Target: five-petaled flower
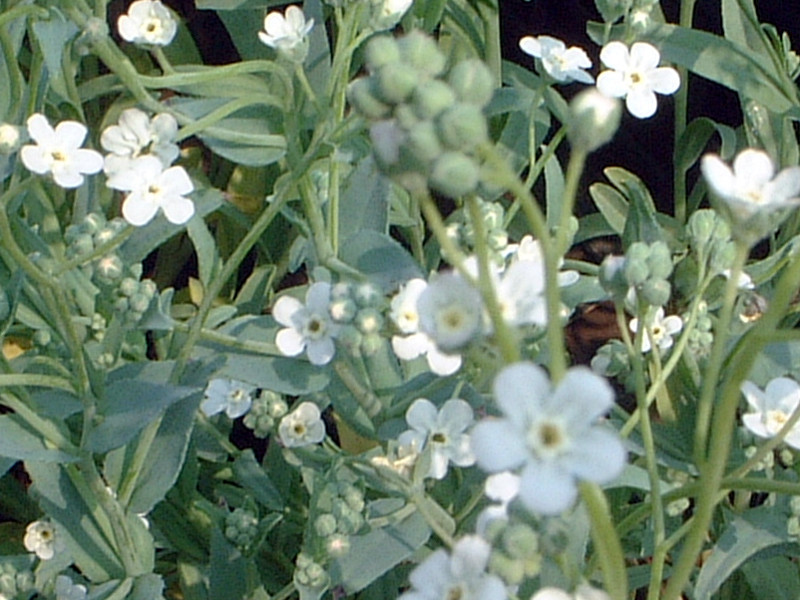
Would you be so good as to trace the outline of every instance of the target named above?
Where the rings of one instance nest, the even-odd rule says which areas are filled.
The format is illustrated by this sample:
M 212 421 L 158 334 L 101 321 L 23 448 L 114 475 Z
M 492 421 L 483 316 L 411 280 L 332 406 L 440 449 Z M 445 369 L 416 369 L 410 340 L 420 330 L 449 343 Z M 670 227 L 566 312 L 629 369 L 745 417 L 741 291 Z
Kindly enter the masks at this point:
M 103 168 L 103 158 L 99 153 L 93 150 L 81 148 L 87 134 L 87 128 L 81 123 L 74 121 L 61 121 L 54 130 L 43 114 L 35 113 L 28 118 L 27 127 L 29 135 L 37 143 L 22 146 L 20 155 L 23 163 L 28 170 L 41 175 L 50 174 L 57 185 L 66 188 L 77 188 L 83 183 L 85 174 L 95 174 Z
M 305 305 L 292 296 L 285 295 L 278 299 L 273 309 L 273 315 L 276 321 L 285 327 L 276 334 L 276 344 L 281 353 L 287 356 L 297 356 L 305 350 L 311 363 L 317 365 L 327 364 L 333 358 L 335 351 L 334 337 L 338 332 L 339 326 L 333 322 L 329 312 L 331 293 L 331 285 L 325 282 L 316 282 L 307 289 Z
M 266 45 L 273 48 L 282 55 L 296 63 L 302 63 L 308 53 L 308 45 L 307 36 L 315 24 L 313 19 L 306 20 L 304 13 L 299 7 L 293 5 L 286 8 L 284 15 L 277 11 L 269 12 L 264 20 L 264 30 L 258 33 L 259 39 Z
M 129 6 L 127 13 L 119 17 L 117 25 L 120 36 L 125 40 L 137 44 L 146 44 L 163 46 L 169 44 L 175 36 L 177 31 L 177 23 L 168 9 L 158 0 L 137 0 Z
M 659 307 L 653 315 L 645 329 L 645 333 L 642 338 L 641 351 L 646 353 L 656 346 L 661 351 L 669 349 L 673 344 L 673 335 L 680 332 L 683 326 L 683 322 L 680 316 L 672 315 L 665 317 L 663 307 Z M 629 326 L 632 332 L 637 332 L 639 325 L 639 319 L 635 318 L 630 321 Z
M 50 521 L 34 521 L 27 525 L 23 541 L 24 546 L 29 552 L 33 552 L 42 560 L 48 560 L 52 559 L 56 552 L 63 548 L 63 543 L 57 535 L 56 527 Z
M 519 46 L 525 53 L 540 59 L 545 70 L 552 78 L 561 83 L 576 81 L 588 84 L 594 83 L 594 78 L 584 70 L 592 67 L 592 63 L 587 54 L 582 48 L 575 46 L 567 48 L 564 42 L 550 36 L 543 35 L 538 37 L 526 36 L 520 39 Z
M 160 159 L 152 155 L 145 155 L 137 158 L 131 162 L 129 168 L 114 173 L 107 179 L 107 186 L 113 189 L 129 192 L 122 203 L 122 214 L 126 221 L 135 226 L 143 226 L 150 222 L 161 209 L 169 222 L 178 225 L 186 223 L 194 214 L 194 203 L 186 196 L 194 190 L 194 185 L 183 167 L 176 166 L 165 169 Z
M 642 119 L 650 117 L 656 112 L 657 105 L 656 93 L 668 95 L 676 92 L 680 86 L 680 77 L 675 69 L 668 67 L 658 67 L 660 60 L 660 53 L 654 46 L 643 42 L 634 43 L 630 49 L 622 42 L 614 41 L 603 46 L 599 57 L 608 70 L 601 72 L 597 80 L 597 88 L 607 96 L 625 99 L 627 109 L 634 116 Z
M 465 431 L 473 424 L 474 418 L 472 409 L 468 403 L 460 399 L 451 399 L 446 401 L 439 410 L 427 399 L 421 398 L 414 401 L 406 412 L 406 421 L 411 428 L 398 436 L 398 442 L 401 446 L 414 445 L 423 452 L 428 451 L 430 455 L 430 466 L 427 476 L 437 479 L 445 478 L 449 463 L 464 467 L 474 465 L 475 459 L 470 447 L 470 437 Z
M 472 445 L 478 466 L 491 473 L 518 469 L 520 476 L 519 499 L 530 509 L 541 514 L 557 514 L 571 506 L 577 495 L 576 481 L 582 479 L 599 483 L 609 482 L 622 472 L 626 459 L 626 452 L 618 436 L 597 421 L 613 405 L 614 393 L 607 381 L 584 367 L 571 367 L 554 390 L 544 369 L 532 363 L 522 362 L 505 367 L 494 380 L 494 396 L 504 417 L 480 421 L 472 430 Z
M 742 416 L 742 421 L 746 428 L 759 437 L 766 438 L 774 437 L 783 427 L 800 405 L 800 383 L 784 376 L 770 380 L 763 391 L 752 382 L 746 381 L 741 385 L 741 390 L 745 397 L 751 410 Z M 800 449 L 800 424 L 796 424 L 787 433 L 784 440 L 787 444 L 796 449 Z
M 205 391 L 204 399 L 201 403 L 200 408 L 208 417 L 224 411 L 230 419 L 235 419 L 247 413 L 251 407 L 253 394 L 257 387 L 237 380 L 217 378 L 210 381 Z
M 321 442 L 325 436 L 325 426 L 318 406 L 311 402 L 301 402 L 293 411 L 282 418 L 278 430 L 280 440 L 285 447 L 290 448 L 303 447 Z
M 159 158 L 166 169 L 178 158 L 179 148 L 174 142 L 178 128 L 176 119 L 168 113 L 162 113 L 150 118 L 142 111 L 136 108 L 128 108 L 119 115 L 118 124 L 109 126 L 102 132 L 100 141 L 103 148 L 109 152 L 104 161 L 104 170 L 107 175 L 129 168 L 133 159 L 149 153 Z

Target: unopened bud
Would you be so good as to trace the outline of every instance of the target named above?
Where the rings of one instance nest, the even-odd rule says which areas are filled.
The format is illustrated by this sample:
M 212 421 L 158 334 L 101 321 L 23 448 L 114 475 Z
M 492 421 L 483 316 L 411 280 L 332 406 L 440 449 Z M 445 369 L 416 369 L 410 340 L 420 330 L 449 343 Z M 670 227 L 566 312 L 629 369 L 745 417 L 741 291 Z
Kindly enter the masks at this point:
M 0 155 L 10 155 L 17 151 L 20 147 L 22 139 L 21 128 L 17 126 L 6 123 L 0 123 Z
M 459 100 L 466 103 L 474 104 L 480 107 L 486 106 L 494 93 L 495 83 L 493 75 L 487 66 L 481 61 L 477 59 L 471 59 L 460 62 L 452 68 L 448 76 L 448 81 Z
M 430 186 L 445 195 L 455 198 L 462 196 L 475 190 L 479 180 L 479 171 L 475 162 L 463 153 L 454 151 L 444 152 L 436 161 L 430 177 Z
M 568 135 L 573 147 L 590 153 L 610 141 L 619 127 L 621 115 L 621 105 L 618 99 L 608 97 L 599 92 L 596 88 L 589 88 L 579 93 L 570 104 L 571 117 Z
M 431 77 L 436 77 L 444 71 L 446 64 L 446 58 L 432 38 L 418 30 L 414 30 L 398 41 L 403 61 L 421 74 Z

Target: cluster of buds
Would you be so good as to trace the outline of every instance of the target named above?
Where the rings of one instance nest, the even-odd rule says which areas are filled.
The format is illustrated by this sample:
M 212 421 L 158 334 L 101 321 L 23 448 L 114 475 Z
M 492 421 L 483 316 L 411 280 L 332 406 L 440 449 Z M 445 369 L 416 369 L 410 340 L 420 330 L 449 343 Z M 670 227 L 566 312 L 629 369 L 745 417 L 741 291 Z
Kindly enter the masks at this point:
M 157 292 L 156 284 L 150 279 L 141 279 L 142 268 L 140 263 L 130 268 L 131 276 L 124 277 L 115 288 L 116 297 L 113 303 L 114 310 L 124 315 L 129 322 L 137 323 L 148 309 Z
M 503 264 L 505 255 L 508 248 L 508 234 L 504 226 L 505 211 L 502 205 L 478 199 L 485 238 L 493 259 L 498 264 Z M 459 209 L 450 216 L 447 231 L 449 237 L 468 254 L 473 253 L 475 248 L 475 235 L 474 226 L 463 209 Z
M 688 334 L 687 345 L 688 350 L 696 357 L 704 357 L 709 355 L 713 342 L 713 323 L 709 312 L 707 303 L 703 300 L 698 307 L 697 315 L 694 326 Z M 690 314 L 686 313 L 683 318 L 684 322 L 688 322 Z
M 232 512 L 227 514 L 225 518 L 224 529 L 225 537 L 239 549 L 245 551 L 251 547 L 258 537 L 259 531 L 259 520 L 257 516 L 250 511 L 243 508 L 237 508 Z
M 671 294 L 671 285 L 668 280 L 673 270 L 672 256 L 666 243 L 659 241 L 649 244 L 640 241 L 632 243 L 623 257 L 610 256 L 604 261 L 600 271 L 600 283 L 616 300 L 630 299 L 628 295 L 631 289 L 635 292 L 636 298 L 652 306 L 664 306 L 669 301 Z
M 0 598 L 4 598 L 31 597 L 36 590 L 34 575 L 30 568 L 25 568 L 20 564 L 13 564 L 10 562 L 2 562 L 0 565 Z
M 381 349 L 386 342 L 381 334 L 385 321 L 386 300 L 378 288 L 368 282 L 356 284 L 348 282 L 339 282 L 332 287 L 329 312 L 333 321 L 341 326 L 338 339 L 353 355 L 371 356 Z
M 730 269 L 734 259 L 735 251 L 735 245 L 732 240 L 731 229 L 727 222 L 712 209 L 701 209 L 693 213 L 688 221 L 686 230 L 690 248 L 698 264 L 705 264 L 711 274 L 721 274 Z
M 427 186 L 442 194 L 456 198 L 476 190 L 480 180 L 480 167 L 476 149 L 488 140 L 488 128 L 483 109 L 492 97 L 495 82 L 487 66 L 477 59 L 467 59 L 454 66 L 445 77 L 446 59 L 433 39 L 418 30 L 400 38 L 382 36 L 374 38 L 366 47 L 366 65 L 370 74 L 352 82 L 348 89 L 348 99 L 356 111 L 371 122 L 370 135 L 379 167 L 409 190 L 416 190 Z
M 252 401 L 250 409 L 245 416 L 243 422 L 246 427 L 252 430 L 254 435 L 258 438 L 266 438 L 271 432 L 276 431 L 280 420 L 288 413 L 288 404 L 281 395 L 273 391 L 267 390 L 262 390 Z
M 490 522 L 487 528 L 486 535 L 493 548 L 489 561 L 489 570 L 500 577 L 510 586 L 520 585 L 525 579 L 537 576 L 541 568 L 542 560 L 538 533 L 529 525 L 515 520 L 497 519 Z
M 366 523 L 365 511 L 366 505 L 363 491 L 351 483 L 343 481 L 328 485 L 326 503 L 326 510 L 317 515 L 313 523 L 314 532 L 324 546 L 325 554 L 329 557 L 337 557 L 346 553 L 350 546 L 349 538 L 362 530 Z
M 605 344 L 599 348 L 591 361 L 591 367 L 593 371 L 607 378 L 613 378 L 620 382 L 629 392 L 635 390 L 635 378 L 628 351 L 626 346 L 621 340 L 612 338 Z
M 294 583 L 301 591 L 306 590 L 324 590 L 329 581 L 329 577 L 323 566 L 317 562 L 307 554 L 302 552 L 297 555 L 295 566 L 295 570 L 293 575 Z

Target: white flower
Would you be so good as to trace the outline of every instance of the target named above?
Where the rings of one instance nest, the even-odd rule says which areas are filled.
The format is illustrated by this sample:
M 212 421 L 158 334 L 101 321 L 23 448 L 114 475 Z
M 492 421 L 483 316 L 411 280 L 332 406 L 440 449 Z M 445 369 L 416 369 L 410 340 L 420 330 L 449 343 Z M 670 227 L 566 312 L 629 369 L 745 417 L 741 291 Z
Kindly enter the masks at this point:
M 607 381 L 584 367 L 570 368 L 554 390 L 543 368 L 528 362 L 522 362 L 505 367 L 494 380 L 494 396 L 504 417 L 485 420 L 477 424 L 472 432 L 472 445 L 479 467 L 490 473 L 520 469 L 519 499 L 531 510 L 545 514 L 556 514 L 570 507 L 577 494 L 576 480 L 583 479 L 599 483 L 611 482 L 622 470 L 626 460 L 626 453 L 619 437 L 596 421 L 613 405 L 614 393 Z
M 800 167 L 795 166 L 787 168 L 775 175 L 775 168 L 768 154 L 761 150 L 749 148 L 740 152 L 735 158 L 732 169 L 716 155 L 705 155 L 701 162 L 701 171 L 712 192 L 724 202 L 736 221 L 745 221 L 758 213 L 767 213 L 778 210 L 797 206 L 800 201 Z
M 774 437 L 782 428 L 800 404 L 800 384 L 791 378 L 779 377 L 771 380 L 763 391 L 750 381 L 746 381 L 742 384 L 741 389 L 747 401 L 751 411 L 742 416 L 742 421 L 746 428 L 758 436 L 764 438 Z M 800 449 L 800 423 L 789 431 L 784 439 L 786 443 L 796 449 Z
M 614 41 L 605 45 L 601 51 L 600 58 L 604 65 L 612 69 L 601 72 L 597 80 L 597 88 L 608 97 L 625 98 L 627 110 L 635 116 L 642 119 L 649 117 L 656 113 L 657 103 L 655 93 L 664 94 L 674 94 L 680 86 L 680 77 L 675 69 L 668 67 L 658 67 L 660 60 L 660 53 L 654 46 L 643 42 L 634 43 L 630 50 L 622 42 Z
M 68 575 L 58 575 L 55 584 L 55 588 L 56 600 L 85 600 L 87 597 L 87 590 L 86 586 L 79 584 L 74 584 Z
M 15 125 L 3 122 L 0 122 L 0 155 L 8 155 L 12 154 L 18 150 L 22 141 L 21 128 Z
M 23 163 L 28 170 L 41 175 L 51 174 L 55 183 L 64 188 L 76 188 L 84 182 L 84 174 L 93 174 L 101 171 L 103 163 L 102 157 L 97 151 L 81 148 L 87 134 L 87 128 L 81 123 L 74 121 L 61 121 L 54 130 L 43 114 L 35 113 L 27 119 L 27 128 L 29 135 L 36 143 L 22 146 L 20 155 Z
M 474 423 L 473 411 L 468 403 L 460 399 L 448 399 L 439 410 L 429 400 L 422 398 L 414 401 L 406 412 L 406 421 L 411 428 L 398 436 L 398 442 L 401 446 L 414 445 L 421 451 L 429 449 L 431 460 L 428 476 L 439 480 L 445 477 L 450 462 L 458 466 L 464 467 L 474 465 L 475 459 L 470 447 L 470 437 L 465 431 Z
M 107 186 L 114 189 L 129 192 L 122 204 L 122 215 L 129 224 L 136 226 L 143 226 L 150 222 L 161 209 L 169 222 L 178 225 L 184 224 L 193 216 L 195 211 L 193 201 L 184 196 L 194 191 L 194 185 L 183 167 L 177 166 L 164 169 L 162 162 L 156 156 L 146 155 L 137 158 L 132 161 L 129 168 L 112 174 L 107 181 Z
M 209 417 L 224 411 L 230 419 L 235 419 L 249 412 L 252 402 L 252 396 L 257 386 L 234 380 L 217 378 L 210 381 L 205 391 L 204 398 L 200 405 L 200 409 Z
M 419 314 L 420 330 L 432 338 L 439 349 L 445 352 L 451 352 L 465 346 L 479 333 L 483 319 L 483 306 L 479 292 L 462 277 L 454 273 L 446 273 L 436 276 L 418 298 L 417 307 Z
M 484 509 L 478 516 L 476 523 L 476 533 L 483 535 L 491 522 L 498 519 L 508 519 L 508 507 L 512 500 L 517 497 L 520 487 L 520 476 L 508 471 L 493 474 L 487 477 L 484 484 L 484 492 L 487 497 L 495 502 Z
M 63 550 L 63 542 L 57 535 L 56 527 L 50 521 L 35 521 L 27 525 L 23 541 L 24 546 L 30 552 L 34 552 L 41 560 L 48 560 L 52 559 L 56 552 Z
M 519 45 L 523 52 L 541 59 L 545 71 L 558 82 L 564 83 L 574 81 L 590 84 L 594 83 L 594 78 L 584 70 L 592 66 L 591 61 L 584 50 L 580 47 L 574 46 L 567 48 L 563 41 L 546 35 L 536 37 L 526 36 L 520 39 Z
M 129 6 L 127 14 L 120 16 L 117 22 L 119 34 L 124 40 L 137 44 L 168 45 L 173 39 L 177 31 L 177 23 L 168 9 L 158 0 L 137 0 Z
M 117 125 L 108 126 L 102 133 L 100 141 L 103 148 L 109 152 L 104 161 L 104 170 L 108 175 L 129 168 L 132 160 L 143 154 L 150 153 L 158 157 L 166 169 L 178 158 L 179 148 L 174 142 L 178 127 L 176 119 L 168 113 L 161 113 L 151 119 L 142 111 L 136 108 L 130 108 L 121 112 Z
M 372 6 L 371 28 L 376 31 L 380 31 L 392 28 L 397 24 L 413 3 L 413 0 L 371 0 Z
M 663 307 L 659 307 L 654 314 L 649 325 L 649 332 L 646 328 L 642 341 L 641 352 L 649 352 L 653 347 L 657 347 L 662 351 L 669 349 L 673 344 L 673 335 L 681 331 L 683 324 L 681 317 L 674 315 L 664 317 L 664 311 Z M 629 326 L 632 332 L 638 332 L 639 320 L 635 318 L 630 321 Z
M 396 355 L 403 360 L 411 360 L 425 354 L 430 370 L 438 375 L 446 376 L 456 372 L 462 364 L 462 357 L 457 354 L 447 354 L 440 351 L 432 339 L 426 334 L 419 331 L 419 313 L 417 307 L 417 301 L 428 285 L 424 279 L 411 279 L 403 285 L 397 295 L 392 299 L 390 309 L 390 316 L 401 332 L 406 335 L 394 335 L 391 341 L 393 349 Z
M 334 336 L 338 333 L 339 328 L 331 319 L 328 308 L 330 303 L 331 287 L 327 282 L 316 282 L 309 287 L 305 299 L 305 305 L 292 296 L 285 295 L 278 299 L 273 309 L 273 316 L 278 323 L 286 327 L 277 333 L 276 343 L 280 352 L 286 356 L 297 356 L 305 350 L 311 364 L 322 365 L 329 363 L 335 352 Z
M 542 588 L 532 596 L 530 600 L 609 600 L 608 594 L 602 590 L 594 588 L 585 584 L 580 584 L 573 594 L 570 594 L 561 589 L 552 587 Z
M 304 13 L 299 7 L 293 5 L 286 8 L 285 16 L 278 11 L 269 12 L 264 20 L 264 30 L 258 33 L 259 39 L 266 45 L 273 48 L 286 57 L 295 62 L 301 63 L 307 54 L 308 47 L 307 35 L 315 24 L 313 19 L 306 20 Z
M 485 571 L 491 552 L 491 547 L 488 542 L 477 536 L 465 536 L 456 542 L 450 556 L 446 550 L 440 548 L 428 556 L 425 561 L 415 568 L 408 577 L 413 589 L 402 594 L 398 600 L 438 600 L 449 599 L 470 600 L 506 600 L 507 593 L 502 581 L 496 575 L 489 575 Z
M 293 411 L 282 418 L 278 430 L 279 436 L 284 447 L 290 448 L 301 447 L 321 442 L 325 436 L 325 429 L 318 406 L 311 402 L 302 402 Z

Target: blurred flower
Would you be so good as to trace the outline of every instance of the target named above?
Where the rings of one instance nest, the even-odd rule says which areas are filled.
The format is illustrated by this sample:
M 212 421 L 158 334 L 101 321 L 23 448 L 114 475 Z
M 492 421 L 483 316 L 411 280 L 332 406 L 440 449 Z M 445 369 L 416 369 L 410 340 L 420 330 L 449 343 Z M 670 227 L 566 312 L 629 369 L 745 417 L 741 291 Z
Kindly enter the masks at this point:
M 403 285 L 397 295 L 392 299 L 390 316 L 398 328 L 405 336 L 396 335 L 391 338 L 392 347 L 396 355 L 403 360 L 411 360 L 425 354 L 430 370 L 438 375 L 446 376 L 456 372 L 460 367 L 463 359 L 457 354 L 446 354 L 440 351 L 432 339 L 426 334 L 419 331 L 419 313 L 417 309 L 417 301 L 428 285 L 424 279 L 411 279 Z
M 585 89 L 575 96 L 570 104 L 570 120 L 568 128 L 568 134 L 570 141 L 573 146 L 586 152 L 592 152 L 612 139 L 619 127 L 621 116 L 621 102 L 617 99 L 603 94 L 596 87 Z
M 415 568 L 408 577 L 413 589 L 402 594 L 398 600 L 439 600 L 446 599 L 505 600 L 508 594 L 501 579 L 495 575 L 486 574 L 485 570 L 491 553 L 491 545 L 478 536 L 464 536 L 453 545 L 452 556 L 444 549 L 440 548 L 428 556 L 425 561 Z
M 735 220 L 743 222 L 749 219 L 757 213 L 767 213 L 778 210 L 797 206 L 800 201 L 800 166 L 788 167 L 776 175 L 772 160 L 766 152 L 751 147 L 740 152 L 734 160 L 732 169 L 716 155 L 708 154 L 702 158 L 701 169 L 705 179 L 713 193 L 723 201 Z
M 311 402 L 302 402 L 289 414 L 283 417 L 279 425 L 279 436 L 284 447 L 290 448 L 301 447 L 321 442 L 325 436 L 325 429 L 318 406 Z
M 556 81 L 563 83 L 574 81 L 590 84 L 594 83 L 594 78 L 584 70 L 592 66 L 591 61 L 584 50 L 580 47 L 574 46 L 567 48 L 563 41 L 546 35 L 536 37 L 526 36 L 520 39 L 519 45 L 523 52 L 540 59 L 545 70 Z
M 122 203 L 122 216 L 133 226 L 143 226 L 150 222 L 161 208 L 168 222 L 178 225 L 186 223 L 194 214 L 195 210 L 193 202 L 184 196 L 194 191 L 194 185 L 183 167 L 177 166 L 164 169 L 162 162 L 156 156 L 144 155 L 133 160 L 128 169 L 111 174 L 107 181 L 107 186 L 113 189 L 129 192 Z
M 476 532 L 483 536 L 490 522 L 499 519 L 508 519 L 508 506 L 519 493 L 520 483 L 520 477 L 509 470 L 487 476 L 484 485 L 484 492 L 487 497 L 495 502 L 484 509 L 478 516 L 476 524 Z
M 371 0 L 372 12 L 370 23 L 371 27 L 374 31 L 381 31 L 392 28 L 397 24 L 413 3 L 413 0 Z
M 210 381 L 205 391 L 204 398 L 199 407 L 207 417 L 220 413 L 224 410 L 229 418 L 234 419 L 240 417 L 248 412 L 252 403 L 252 396 L 257 386 L 234 380 L 217 378 Z
M 177 31 L 177 23 L 168 9 L 158 0 L 137 0 L 129 6 L 127 14 L 120 16 L 117 22 L 119 34 L 124 40 L 137 44 L 168 45 L 173 39 Z
M 56 600 L 86 600 L 87 596 L 87 590 L 86 586 L 79 584 L 74 584 L 68 575 L 58 575 L 55 584 L 55 588 Z
M 791 378 L 779 377 L 771 380 L 763 391 L 750 381 L 746 381 L 741 385 L 741 390 L 747 401 L 751 411 L 742 416 L 742 421 L 746 428 L 759 437 L 766 438 L 774 437 L 783 427 L 800 405 L 800 384 Z M 790 446 L 796 449 L 800 449 L 800 424 L 796 424 L 785 436 L 784 441 Z
M 273 48 L 282 55 L 296 63 L 302 63 L 308 53 L 308 44 L 307 35 L 313 27 L 314 23 L 313 19 L 306 20 L 304 13 L 299 7 L 293 5 L 286 8 L 285 15 L 276 10 L 268 13 L 264 21 L 264 30 L 258 33 L 259 39 L 266 45 Z
M 613 405 L 614 393 L 607 381 L 584 367 L 570 368 L 554 390 L 545 371 L 534 363 L 524 362 L 508 366 L 499 373 L 494 382 L 494 396 L 504 417 L 482 420 L 472 430 L 472 444 L 478 466 L 491 473 L 520 469 L 519 497 L 530 510 L 545 514 L 556 514 L 570 507 L 577 495 L 576 480 L 583 479 L 599 483 L 609 482 L 622 471 L 626 460 L 625 449 L 616 434 L 596 422 Z
M 0 122 L 0 155 L 8 155 L 12 154 L 18 150 L 22 141 L 21 128 L 15 125 L 3 122 Z
M 28 524 L 23 540 L 23 544 L 29 552 L 33 552 L 42 560 L 48 560 L 52 559 L 55 553 L 63 549 L 63 542 L 59 539 L 54 525 L 48 521 L 35 521 Z
M 284 295 L 275 303 L 272 314 L 276 321 L 286 327 L 277 333 L 276 343 L 280 352 L 286 356 L 297 356 L 305 350 L 311 364 L 324 365 L 331 361 L 335 352 L 334 338 L 340 327 L 333 322 L 328 309 L 330 304 L 331 286 L 325 282 L 316 282 L 309 287 L 305 299 L 305 305 L 292 296 Z
M 674 94 L 680 86 L 680 77 L 675 69 L 668 67 L 658 67 L 660 60 L 660 53 L 654 46 L 643 42 L 634 43 L 630 49 L 622 42 L 614 41 L 605 45 L 601 51 L 600 58 L 604 65 L 610 69 L 600 73 L 597 80 L 597 88 L 605 95 L 617 98 L 625 98 L 627 110 L 636 117 L 642 119 L 650 117 L 656 112 L 657 104 L 655 93 L 664 94 Z
M 530 600 L 609 600 L 608 594 L 602 590 L 597 589 L 585 584 L 580 584 L 573 594 L 568 593 L 558 588 L 552 587 L 541 588 L 537 593 L 532 596 Z
M 417 307 L 419 314 L 420 330 L 432 338 L 439 349 L 445 352 L 451 352 L 468 344 L 479 333 L 483 317 L 483 306 L 479 292 L 462 277 L 454 273 L 443 273 L 436 276 L 418 298 Z
M 102 133 L 100 141 L 103 148 L 109 152 L 104 161 L 104 171 L 109 175 L 128 168 L 133 160 L 141 155 L 149 153 L 159 158 L 166 169 L 178 158 L 179 148 L 174 142 L 178 127 L 176 119 L 168 113 L 161 113 L 151 119 L 142 111 L 136 108 L 130 108 L 121 112 L 117 125 L 108 126 Z
M 468 403 L 460 399 L 448 399 L 439 410 L 429 400 L 421 398 L 414 401 L 406 412 L 406 421 L 411 428 L 398 436 L 398 442 L 401 446 L 414 445 L 422 452 L 429 448 L 431 459 L 430 469 L 427 476 L 442 480 L 447 473 L 449 463 L 463 467 L 474 465 L 475 459 L 470 447 L 469 435 L 465 432 L 474 422 L 473 411 Z
M 30 144 L 22 146 L 20 156 L 25 167 L 31 171 L 40 175 L 51 174 L 56 184 L 64 188 L 76 188 L 84 182 L 84 174 L 93 174 L 99 172 L 103 165 L 102 157 L 97 151 L 81 148 L 87 134 L 87 128 L 81 123 L 74 121 L 61 121 L 54 130 L 43 114 L 35 113 L 28 118 L 27 125 L 29 135 L 37 145 Z
M 664 317 L 664 311 L 663 307 L 659 307 L 654 314 L 649 324 L 649 330 L 646 329 L 642 341 L 641 352 L 649 352 L 654 346 L 659 348 L 661 351 L 669 349 L 673 344 L 673 335 L 681 331 L 683 324 L 681 317 L 674 315 Z M 629 326 L 632 332 L 638 332 L 639 320 L 635 318 L 630 321 Z

